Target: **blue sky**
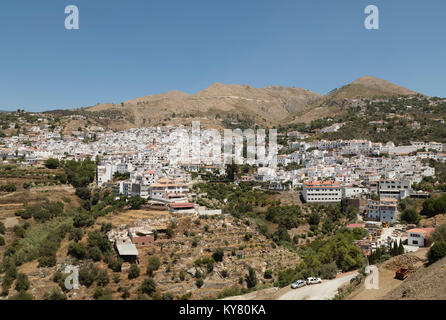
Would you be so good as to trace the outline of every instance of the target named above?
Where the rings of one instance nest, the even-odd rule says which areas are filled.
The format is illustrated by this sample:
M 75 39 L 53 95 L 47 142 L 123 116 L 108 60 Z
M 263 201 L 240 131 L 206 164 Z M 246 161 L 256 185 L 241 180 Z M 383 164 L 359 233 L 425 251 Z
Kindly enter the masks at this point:
M 141 96 L 169 91 L 174 89 L 194 93 L 209 86 L 214 82 L 248 84 L 257 87 L 276 85 L 300 87 L 324 94 L 363 75 L 372 75 L 429 95 L 446 97 L 446 23 L 443 16 L 446 11 L 446 1 L 442 0 L 239 0 L 127 0 L 38 0 L 1 0 L 0 5 L 0 110 L 14 110 L 19 107 L 31 111 L 88 106 L 104 102 L 118 102 Z M 65 5 L 76 4 L 80 11 L 80 30 L 67 31 L 64 26 Z M 380 8 L 380 30 L 372 31 L 364 29 L 365 7 L 372 3 Z

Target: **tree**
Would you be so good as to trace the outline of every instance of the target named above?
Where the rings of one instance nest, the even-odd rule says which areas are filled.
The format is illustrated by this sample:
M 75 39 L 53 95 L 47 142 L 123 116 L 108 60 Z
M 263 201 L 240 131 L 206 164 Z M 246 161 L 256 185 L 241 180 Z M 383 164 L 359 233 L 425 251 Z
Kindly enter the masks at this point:
M 90 287 L 93 283 L 96 277 L 96 269 L 89 266 L 85 266 L 79 269 L 79 282 L 81 285 L 85 285 L 86 287 Z
M 128 204 L 131 210 L 137 210 L 141 208 L 141 206 L 147 203 L 147 199 L 142 198 L 138 195 L 132 197 L 128 200 Z
M 98 247 L 94 246 L 95 247 L 88 247 L 86 253 L 86 257 L 93 260 L 94 261 L 99 261 L 102 259 L 102 255 L 101 251 Z
M 410 224 L 417 224 L 420 218 L 417 212 L 413 209 L 406 209 L 402 212 L 401 216 L 401 220 L 406 222 Z
M 130 267 L 128 275 L 129 280 L 130 279 L 134 279 L 138 277 L 139 277 L 140 273 L 140 269 L 139 268 L 136 264 L 132 264 Z
M 219 262 L 223 261 L 224 253 L 223 249 L 221 248 L 217 248 L 214 252 L 212 256 L 215 262 Z
M 245 280 L 247 284 L 248 289 L 252 288 L 256 286 L 258 281 L 256 276 L 255 271 L 252 267 L 249 267 L 248 270 L 248 274 L 245 278 Z
M 23 274 L 24 273 L 19 273 L 17 277 L 16 282 L 15 289 L 20 292 L 24 292 L 28 290 L 30 286 L 30 283 L 28 278 L 27 275 Z
M 443 225 L 438 226 L 432 234 L 431 237 L 433 242 L 445 242 L 446 244 L 446 224 L 441 224 Z
M 110 281 L 108 274 L 106 270 L 100 270 L 96 279 L 98 286 L 105 287 Z
M 154 280 L 152 279 L 145 279 L 140 287 L 141 291 L 146 294 L 150 295 L 156 291 L 156 284 Z
M 110 243 L 107 237 L 99 232 L 100 231 L 96 230 L 88 233 L 88 245 L 92 247 L 97 247 L 99 248 L 101 252 L 106 253 L 110 251 L 111 247 Z
M 196 285 L 199 289 L 200 288 L 203 286 L 204 282 L 202 278 L 198 278 L 196 281 Z
M 71 243 L 68 247 L 68 255 L 70 255 L 78 259 L 84 259 L 86 255 L 86 247 L 81 243 Z
M 321 278 L 326 279 L 334 279 L 337 273 L 338 268 L 335 262 L 331 262 L 333 263 L 325 264 L 324 264 L 321 266 L 320 273 Z
M 158 257 L 154 256 L 149 259 L 147 269 L 147 273 L 149 276 L 153 276 L 153 272 L 159 269 L 160 265 L 160 260 Z
M 317 226 L 319 224 L 320 220 L 320 219 L 319 215 L 315 212 L 311 214 L 309 218 L 309 223 L 310 225 L 314 225 Z
M 441 259 L 446 256 L 446 242 L 440 241 L 439 242 L 435 242 L 431 248 L 429 250 L 427 255 L 429 263 L 431 264 Z
M 91 195 L 91 191 L 86 187 L 77 187 L 76 190 L 75 194 L 80 198 L 87 201 L 90 200 Z
M 49 169 L 56 169 L 58 168 L 60 164 L 59 160 L 54 158 L 49 158 L 51 159 L 48 159 L 44 162 L 45 166 Z

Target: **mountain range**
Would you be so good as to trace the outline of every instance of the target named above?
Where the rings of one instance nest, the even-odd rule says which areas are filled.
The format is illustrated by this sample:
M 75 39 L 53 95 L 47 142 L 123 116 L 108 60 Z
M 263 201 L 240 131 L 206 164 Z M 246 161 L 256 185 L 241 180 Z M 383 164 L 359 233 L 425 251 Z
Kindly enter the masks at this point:
M 190 94 L 174 90 L 162 94 L 150 95 L 126 101 L 119 104 L 105 103 L 82 109 L 86 115 L 109 127 L 118 129 L 165 124 L 187 123 L 194 119 L 199 120 L 206 125 L 220 127 L 224 121 L 236 123 L 247 119 L 251 122 L 263 126 L 283 125 L 294 122 L 307 122 L 316 119 L 334 115 L 343 112 L 346 99 L 417 95 L 418 93 L 384 80 L 368 76 L 364 76 L 340 88 L 333 90 L 326 95 L 295 87 L 274 86 L 262 88 L 255 88 L 249 85 L 242 85 L 215 83 L 209 87 L 195 94 Z

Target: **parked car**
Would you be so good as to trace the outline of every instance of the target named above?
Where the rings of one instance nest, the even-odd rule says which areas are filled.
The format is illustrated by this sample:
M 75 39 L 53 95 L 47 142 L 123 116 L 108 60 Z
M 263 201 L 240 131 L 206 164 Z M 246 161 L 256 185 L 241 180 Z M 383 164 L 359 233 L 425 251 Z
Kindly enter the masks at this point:
M 351 279 L 350 280 L 350 284 L 355 283 L 353 282 L 361 283 L 361 281 L 362 281 L 360 276 L 357 276 Z
M 303 280 L 297 280 L 297 281 L 291 284 L 291 288 L 294 289 L 302 287 L 306 285 L 306 282 Z
M 315 284 L 322 283 L 322 280 L 320 278 L 316 278 L 311 277 L 307 278 L 307 282 L 306 280 L 307 285 L 311 284 Z

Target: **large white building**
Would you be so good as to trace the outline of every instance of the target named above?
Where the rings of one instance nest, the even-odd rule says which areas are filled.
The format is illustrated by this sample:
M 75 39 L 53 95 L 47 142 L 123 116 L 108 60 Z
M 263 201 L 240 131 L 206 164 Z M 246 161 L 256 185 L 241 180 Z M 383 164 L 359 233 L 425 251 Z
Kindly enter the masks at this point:
M 337 181 L 308 181 L 304 183 L 303 188 L 302 194 L 305 202 L 329 203 L 338 202 L 342 201 L 342 185 Z
M 411 189 L 411 181 L 407 180 L 380 180 L 379 183 L 379 196 L 385 198 L 394 198 L 399 200 L 404 199 L 410 195 Z

